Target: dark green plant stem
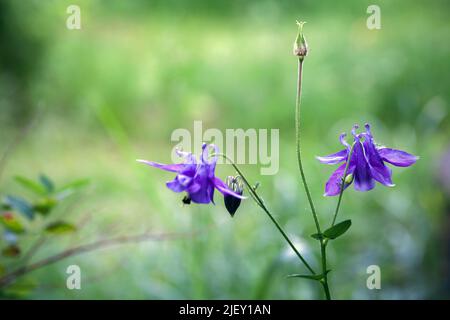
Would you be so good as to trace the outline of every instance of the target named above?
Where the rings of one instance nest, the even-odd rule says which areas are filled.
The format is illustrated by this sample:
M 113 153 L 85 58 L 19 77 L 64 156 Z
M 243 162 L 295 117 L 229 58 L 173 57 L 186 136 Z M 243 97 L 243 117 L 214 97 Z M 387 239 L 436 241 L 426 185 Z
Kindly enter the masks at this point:
M 215 154 L 214 156 L 220 156 L 229 161 L 236 171 L 241 177 L 250 193 L 253 199 L 261 209 L 265 212 L 289 245 L 295 253 L 300 260 L 305 266 L 312 274 L 316 274 L 315 272 L 301 254 L 296 248 L 291 241 L 283 229 L 278 222 L 273 216 L 265 205 L 264 202 L 251 185 L 245 177 L 242 172 L 232 160 L 228 158 L 225 154 Z
M 353 152 L 355 144 L 356 143 L 353 143 L 350 150 L 348 154 L 347 160 L 342 179 L 341 187 L 339 196 L 336 209 L 334 215 L 333 220 L 331 226 L 332 228 L 335 224 L 336 220 L 340 207 L 345 187 L 345 179 L 347 175 L 348 170 L 351 156 Z
M 320 242 L 321 248 L 321 249 L 322 271 L 324 276 L 321 282 L 323 286 L 325 294 L 327 300 L 331 300 L 331 296 L 330 291 L 328 284 L 328 280 L 327 273 L 328 273 L 327 268 L 326 246 L 327 242 L 325 240 L 321 240 Z
M 327 243 L 326 239 L 321 239 L 320 242 L 321 253 L 322 273 L 323 277 L 320 281 L 323 287 L 326 299 L 331 301 L 331 296 L 329 287 L 328 282 L 327 260 L 326 253 L 326 249 Z

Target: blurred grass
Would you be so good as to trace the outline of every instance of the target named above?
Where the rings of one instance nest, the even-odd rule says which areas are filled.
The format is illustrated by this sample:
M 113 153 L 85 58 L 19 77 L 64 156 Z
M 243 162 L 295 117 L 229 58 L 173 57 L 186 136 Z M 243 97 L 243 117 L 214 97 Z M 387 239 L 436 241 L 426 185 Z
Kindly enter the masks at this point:
M 442 226 L 448 219 L 448 197 L 435 180 L 437 161 L 449 142 L 449 43 L 448 2 L 436 0 L 425 5 L 418 1 L 379 2 L 382 12 L 382 30 L 370 31 L 365 26 L 367 1 L 348 3 L 301 1 L 239 1 L 211 3 L 197 0 L 185 4 L 175 1 L 79 1 L 82 14 L 82 30 L 69 32 L 65 27 L 67 1 L 8 1 L 8 27 L 14 21 L 16 29 L 3 29 L 2 46 L 8 44 L 10 54 L 0 61 L 3 71 L 0 78 L 0 141 L 2 149 L 17 134 L 22 124 L 37 119 L 29 134 L 10 157 L 0 185 L 1 194 L 20 191 L 11 178 L 17 174 L 32 176 L 44 171 L 60 182 L 88 176 L 94 183 L 71 210 L 60 209 L 56 214 L 70 212 L 74 220 L 92 211 L 91 221 L 75 239 L 57 240 L 39 255 L 44 256 L 65 243 L 77 243 L 115 233 L 136 233 L 148 229 L 158 232 L 202 231 L 194 239 L 136 245 L 75 257 L 34 273 L 28 278 L 39 279 L 39 285 L 30 298 L 276 298 L 316 298 L 321 296 L 315 284 L 285 278 L 286 274 L 302 271 L 294 259 L 283 253 L 283 243 L 264 215 L 247 200 L 232 220 L 216 194 L 216 207 L 193 206 L 181 207 L 181 199 L 163 186 L 172 175 L 135 164 L 136 157 L 170 162 L 170 133 L 177 128 L 192 129 L 194 120 L 203 120 L 203 128 L 280 128 L 280 172 L 275 176 L 259 176 L 258 166 L 244 166 L 251 178 L 262 182 L 261 192 L 290 234 L 305 237 L 298 239 L 313 264 L 318 266 L 317 245 L 308 235 L 315 232 L 298 176 L 295 158 L 293 117 L 295 93 L 296 60 L 290 53 L 296 30 L 295 19 L 308 20 L 305 30 L 311 50 L 305 65 L 303 105 L 303 146 L 306 170 L 322 222 L 329 221 L 336 199 L 322 198 L 324 183 L 333 169 L 319 164 L 313 158 L 339 149 L 337 136 L 355 123 L 371 122 L 378 142 L 422 156 L 414 168 L 394 169 L 395 189 L 378 186 L 373 192 L 361 194 L 350 189 L 346 194 L 340 218 L 352 218 L 353 226 L 347 235 L 330 246 L 331 284 L 336 298 L 407 298 L 448 297 L 448 289 L 440 284 L 448 275 Z M 83 275 L 82 291 L 65 290 L 65 266 L 78 263 Z M 382 291 L 376 292 L 366 290 L 366 267 L 374 263 L 382 268 Z M 231 168 L 219 166 L 220 177 L 232 173 Z M 26 105 L 16 98 L 26 96 Z M 16 67 L 30 72 L 17 73 Z

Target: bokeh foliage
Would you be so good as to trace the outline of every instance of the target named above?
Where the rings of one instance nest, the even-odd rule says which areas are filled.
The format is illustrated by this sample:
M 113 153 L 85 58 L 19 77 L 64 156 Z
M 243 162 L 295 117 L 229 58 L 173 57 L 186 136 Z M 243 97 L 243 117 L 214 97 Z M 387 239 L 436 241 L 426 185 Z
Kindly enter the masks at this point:
M 284 276 L 302 271 L 266 218 L 250 201 L 243 203 L 232 220 L 216 194 L 217 206 L 181 206 L 181 198 L 163 187 L 171 175 L 140 166 L 134 160 L 141 157 L 163 162 L 170 162 L 170 133 L 177 128 L 192 129 L 193 120 L 203 120 L 203 128 L 280 128 L 280 172 L 275 176 L 260 176 L 257 165 L 244 167 L 253 181 L 261 181 L 261 194 L 314 265 L 319 265 L 316 242 L 308 236 L 315 231 L 296 168 L 294 140 L 294 112 L 296 61 L 291 52 L 296 30 L 295 19 L 307 20 L 305 30 L 311 51 L 305 63 L 303 106 L 303 149 L 307 174 L 322 222 L 330 219 L 337 199 L 322 197 L 324 183 L 332 169 L 316 162 L 313 157 L 339 150 L 337 136 L 355 123 L 370 122 L 378 142 L 419 155 L 422 159 L 410 169 L 394 169 L 395 189 L 380 186 L 368 193 L 346 192 L 340 218 L 352 218 L 353 228 L 330 246 L 331 284 L 335 298 L 440 298 L 449 297 L 449 192 L 441 187 L 449 178 L 442 174 L 441 156 L 449 149 L 449 89 L 450 24 L 447 17 L 448 1 L 381 1 L 382 30 L 366 29 L 367 7 L 372 1 L 160 1 L 82 0 L 74 1 L 0 0 L 0 146 L 4 151 L 28 125 L 30 129 L 9 155 L 0 182 L 0 194 L 18 193 L 14 175 L 33 176 L 46 171 L 58 182 L 89 176 L 92 186 L 66 209 L 76 218 L 92 213 L 83 232 L 67 240 L 67 244 L 114 234 L 130 234 L 146 230 L 180 232 L 194 230 L 200 233 L 191 239 L 135 245 L 69 259 L 29 275 L 29 281 L 39 277 L 39 286 L 29 293 L 30 298 L 315 298 L 321 295 L 315 285 Z M 81 292 L 65 289 L 65 268 L 70 264 L 79 264 L 84 275 Z M 366 268 L 375 263 L 382 269 L 382 291 L 366 290 Z M 66 30 L 67 5 L 76 3 L 81 6 L 82 30 Z M 220 176 L 233 173 L 230 167 L 219 166 Z M 39 255 L 53 253 L 52 245 Z

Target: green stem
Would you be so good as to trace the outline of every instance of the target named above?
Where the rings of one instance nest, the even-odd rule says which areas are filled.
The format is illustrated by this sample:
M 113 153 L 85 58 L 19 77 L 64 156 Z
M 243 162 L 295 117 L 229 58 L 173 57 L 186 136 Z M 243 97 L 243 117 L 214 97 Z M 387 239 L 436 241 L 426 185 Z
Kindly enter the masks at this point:
M 324 277 L 321 281 L 322 284 L 324 289 L 325 295 L 327 300 L 331 300 L 331 296 L 328 284 L 327 267 L 326 248 L 326 242 L 323 240 L 321 240 L 321 254 L 322 266 L 322 270 Z
M 296 134 L 296 150 L 299 170 L 312 213 L 317 231 L 318 234 L 321 234 L 321 230 L 317 215 L 315 208 L 309 189 L 303 167 L 302 162 L 301 156 L 300 129 L 300 116 L 301 94 L 302 85 L 303 63 L 303 57 L 299 57 L 298 62 L 297 92 L 296 99 L 295 124 Z M 331 300 L 331 296 L 328 284 L 327 270 L 326 247 L 326 243 L 323 239 L 320 242 L 321 249 L 321 253 L 322 269 L 323 278 L 320 282 L 322 283 L 325 295 L 327 300 Z
M 303 62 L 303 58 L 298 58 L 298 70 L 297 87 L 296 106 L 295 117 L 296 139 L 296 151 L 297 155 L 298 165 L 303 183 L 312 213 L 316 227 L 318 233 L 321 234 L 320 226 L 314 204 L 310 193 L 305 174 L 303 168 L 301 156 L 300 139 L 300 114 L 301 94 L 302 82 Z
M 305 266 L 314 276 L 315 272 L 297 249 L 289 238 L 286 233 L 278 222 L 273 216 L 267 208 L 264 203 L 264 202 L 251 185 L 245 177 L 242 172 L 234 162 L 224 154 L 214 154 L 220 156 L 224 158 L 229 161 L 236 171 L 241 177 L 250 193 L 253 199 L 269 217 L 283 237 L 295 253 L 300 260 Z
M 322 271 L 324 274 L 324 278 L 322 283 L 323 285 L 326 297 L 329 301 L 331 297 L 328 285 L 328 278 L 326 273 L 327 267 L 326 251 L 326 247 L 328 243 L 328 239 L 324 239 L 326 240 L 321 240 L 321 245 L 322 267 Z M 355 144 L 352 144 L 351 148 L 348 154 L 347 159 L 346 165 L 343 173 L 340 192 L 337 205 L 332 222 L 331 227 L 335 225 L 336 220 L 340 207 L 341 202 L 345 187 L 345 179 L 347 175 L 348 170 L 351 156 L 353 152 Z
M 327 267 L 327 255 L 326 250 L 328 242 L 328 238 L 320 241 L 320 250 L 322 258 L 322 271 L 324 275 L 322 284 L 325 291 L 325 295 L 327 300 L 331 300 L 330 290 L 328 286 L 328 277 L 326 273 Z M 337 214 L 338 216 L 340 205 L 341 207 L 342 195 L 344 194 L 345 184 L 345 178 L 347 174 L 350 163 L 350 159 L 352 155 L 355 144 L 353 143 L 348 153 L 347 160 L 342 178 L 341 186 L 341 190 L 339 193 L 339 197 L 335 212 L 334 213 L 333 221 L 330 226 L 333 227 L 336 222 Z

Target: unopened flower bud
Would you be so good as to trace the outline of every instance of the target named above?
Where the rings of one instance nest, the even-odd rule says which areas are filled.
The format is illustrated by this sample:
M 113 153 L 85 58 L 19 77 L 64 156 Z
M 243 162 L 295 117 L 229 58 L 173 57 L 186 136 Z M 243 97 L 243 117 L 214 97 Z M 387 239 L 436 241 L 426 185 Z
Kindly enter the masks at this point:
M 242 178 L 239 176 L 234 177 L 232 176 L 228 176 L 226 180 L 226 183 L 229 189 L 236 193 L 242 196 L 244 187 L 242 182 Z M 233 217 L 235 213 L 240 205 L 241 201 L 242 200 L 234 196 L 226 194 L 225 196 L 224 194 L 224 203 L 227 210 L 230 214 Z
M 303 25 L 307 22 L 301 22 L 297 21 L 298 29 L 298 31 L 296 39 L 294 43 L 293 50 L 293 54 L 298 57 L 302 60 L 307 55 L 308 51 L 308 46 L 305 38 L 303 32 Z
M 344 181 L 346 185 L 348 185 L 352 183 L 353 182 L 353 178 L 354 178 L 353 174 L 349 174 L 345 177 Z
M 182 202 L 184 205 L 188 205 L 191 204 L 191 200 L 192 201 L 190 197 L 187 195 L 183 197 Z

